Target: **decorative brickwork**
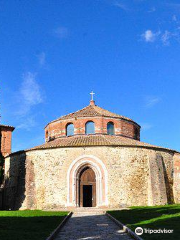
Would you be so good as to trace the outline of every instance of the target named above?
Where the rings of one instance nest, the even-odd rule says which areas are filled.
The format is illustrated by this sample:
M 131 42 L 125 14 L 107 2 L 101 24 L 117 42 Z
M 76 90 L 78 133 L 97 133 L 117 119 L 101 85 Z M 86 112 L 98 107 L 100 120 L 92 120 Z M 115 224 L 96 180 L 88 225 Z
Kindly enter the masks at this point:
M 117 114 L 112 113 L 106 110 L 95 105 L 94 100 L 93 103 L 91 101 L 90 105 L 74 113 L 69 114 L 51 122 L 45 127 L 45 136 L 46 142 L 62 137 L 66 136 L 66 127 L 69 123 L 73 123 L 74 125 L 74 135 L 84 135 L 85 133 L 85 124 L 89 121 L 93 121 L 95 124 L 95 134 L 102 134 L 106 135 L 107 133 L 107 124 L 110 122 L 114 123 L 115 136 L 116 135 L 124 136 L 138 140 L 140 140 L 140 126 L 132 120 L 130 119 Z

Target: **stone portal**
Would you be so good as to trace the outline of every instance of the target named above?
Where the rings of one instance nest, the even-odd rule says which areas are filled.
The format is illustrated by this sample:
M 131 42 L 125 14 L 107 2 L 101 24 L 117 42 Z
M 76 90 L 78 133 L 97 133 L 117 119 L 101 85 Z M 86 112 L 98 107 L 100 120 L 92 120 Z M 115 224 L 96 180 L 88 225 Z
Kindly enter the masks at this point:
M 68 170 L 67 177 L 68 183 L 67 181 L 68 187 L 67 206 L 86 207 L 99 207 L 108 205 L 107 195 L 107 171 L 102 161 L 96 157 L 91 155 L 83 155 L 73 161 Z

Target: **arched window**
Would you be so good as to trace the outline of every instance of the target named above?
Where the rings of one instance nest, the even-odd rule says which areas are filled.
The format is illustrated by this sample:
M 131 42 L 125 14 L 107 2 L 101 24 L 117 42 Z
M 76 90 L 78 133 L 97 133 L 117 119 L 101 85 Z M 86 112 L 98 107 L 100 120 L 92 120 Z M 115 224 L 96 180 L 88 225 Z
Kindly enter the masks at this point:
M 66 136 L 70 136 L 74 135 L 74 125 L 71 123 L 69 123 L 66 127 Z
M 107 125 L 107 134 L 110 135 L 114 135 L 115 134 L 114 127 L 114 123 L 112 122 L 108 122 Z
M 85 126 L 85 133 L 88 134 L 94 134 L 95 132 L 95 125 L 93 121 L 88 121 Z

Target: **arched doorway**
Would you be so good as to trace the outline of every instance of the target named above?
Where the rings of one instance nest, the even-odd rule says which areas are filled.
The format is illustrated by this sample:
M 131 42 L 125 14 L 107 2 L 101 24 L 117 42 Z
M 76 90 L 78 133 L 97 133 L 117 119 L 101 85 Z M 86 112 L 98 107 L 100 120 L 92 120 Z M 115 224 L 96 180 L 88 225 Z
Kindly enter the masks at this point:
M 80 194 L 83 196 L 82 189 L 80 193 L 80 184 L 81 177 L 82 175 L 82 181 L 84 177 L 85 179 L 86 173 L 85 175 L 86 170 L 90 171 L 91 172 L 92 170 L 95 176 L 95 184 L 93 184 L 95 191 L 94 189 L 95 194 L 95 198 L 92 196 L 93 200 L 94 198 L 94 204 L 92 201 L 92 205 L 94 205 L 97 207 L 104 206 L 108 206 L 108 176 L 106 168 L 102 161 L 96 157 L 92 155 L 82 155 L 74 160 L 71 164 L 68 170 L 67 175 L 67 184 L 68 188 L 67 201 L 67 206 L 71 206 L 80 207 Z M 93 178 L 91 178 L 91 183 L 93 183 Z M 88 184 L 89 186 L 89 180 L 88 182 L 87 186 Z M 93 194 L 93 188 L 92 190 L 92 194 Z M 81 206 L 83 205 L 82 203 Z
M 96 177 L 94 171 L 88 166 L 81 170 L 81 171 L 79 175 L 79 206 L 82 207 L 95 207 L 96 205 Z

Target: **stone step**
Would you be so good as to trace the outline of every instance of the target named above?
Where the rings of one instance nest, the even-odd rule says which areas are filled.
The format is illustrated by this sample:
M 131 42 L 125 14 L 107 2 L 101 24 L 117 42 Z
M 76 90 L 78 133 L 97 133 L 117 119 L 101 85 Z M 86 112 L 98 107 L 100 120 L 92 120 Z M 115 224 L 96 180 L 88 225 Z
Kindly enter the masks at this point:
M 92 213 L 97 214 L 103 214 L 107 211 L 105 209 L 95 208 L 89 207 L 91 208 L 82 207 L 78 207 L 80 208 L 74 208 L 73 211 L 72 209 L 73 213 L 78 213 L 81 214 L 79 213 L 87 214 L 91 214 L 89 213 L 94 214 Z

